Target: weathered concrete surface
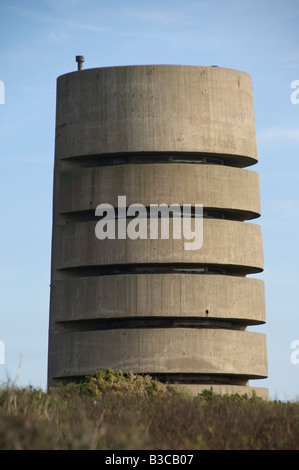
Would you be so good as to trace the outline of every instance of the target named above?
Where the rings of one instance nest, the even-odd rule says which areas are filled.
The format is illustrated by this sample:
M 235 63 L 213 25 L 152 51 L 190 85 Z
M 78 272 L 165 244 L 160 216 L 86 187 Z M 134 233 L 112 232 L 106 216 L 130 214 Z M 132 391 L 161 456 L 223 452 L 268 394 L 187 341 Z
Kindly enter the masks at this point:
M 226 374 L 232 376 L 240 376 L 249 378 L 263 378 L 267 376 L 267 356 L 265 335 L 259 333 L 230 330 L 183 328 L 147 328 L 145 329 L 123 329 L 99 331 L 57 333 L 52 341 L 52 347 L 51 358 L 54 365 L 52 371 L 53 377 L 78 376 L 94 373 L 95 370 L 111 367 L 115 370 L 120 369 L 124 372 L 147 373 L 151 375 L 158 373 L 175 373 L 202 374 Z
M 142 318 L 170 317 L 182 318 L 191 317 L 209 319 L 218 319 L 239 321 L 246 324 L 257 323 L 262 323 L 266 322 L 264 282 L 258 279 L 233 276 L 194 274 L 128 274 L 67 279 L 56 282 L 53 298 L 52 321 L 69 321 L 95 319 Z
M 191 152 L 229 155 L 231 160 L 239 160 L 236 164 L 242 166 L 255 163 L 257 158 L 252 87 L 251 77 L 246 73 L 224 68 L 171 65 L 146 65 L 131 67 L 114 67 L 89 69 L 60 76 L 57 82 L 57 131 L 56 148 L 61 158 L 98 154 L 157 152 Z
M 49 339 L 48 386 L 54 379 L 94 373 L 96 369 L 109 367 L 143 373 L 162 373 L 166 381 L 173 374 L 190 374 L 190 389 L 208 387 L 210 373 L 218 390 L 255 390 L 246 383 L 250 378 L 265 377 L 267 373 L 266 336 L 244 330 L 247 325 L 265 322 L 264 284 L 259 280 L 246 278 L 246 274 L 263 271 L 262 229 L 256 224 L 242 222 L 260 216 L 259 183 L 257 173 L 243 169 L 257 162 L 257 157 L 251 77 L 245 73 L 221 67 L 149 66 L 98 68 L 67 74 L 58 78 L 53 205 L 53 226 Z M 96 220 L 91 220 L 92 211 L 101 203 L 117 204 L 117 196 L 127 196 L 127 204 L 203 204 L 207 217 L 203 219 L 203 246 L 197 251 L 184 251 L 184 237 L 178 240 L 98 240 L 95 235 Z M 227 275 L 154 272 L 160 264 L 172 266 L 186 263 L 189 269 L 197 264 L 223 271 Z M 224 165 L 196 163 L 144 163 L 161 155 L 196 158 L 213 158 Z M 152 266 L 152 274 L 116 274 L 115 268 L 141 267 L 146 263 Z M 170 328 L 168 319 L 180 319 L 182 327 L 174 322 Z M 123 165 L 117 164 L 109 158 L 121 157 Z M 130 160 L 132 156 L 142 162 L 137 165 Z M 216 212 L 232 220 L 220 220 Z M 118 328 L 111 329 L 114 321 Z M 157 319 L 159 327 L 153 328 Z
M 173 164 L 154 164 L 120 165 L 89 168 L 82 168 L 71 171 L 65 171 L 61 172 L 59 211 L 65 213 L 78 211 L 95 210 L 98 204 L 107 203 L 117 207 L 119 195 L 125 195 L 128 206 L 135 203 L 139 203 L 148 207 L 152 204 L 159 204 L 164 203 L 168 205 L 175 203 L 180 204 L 201 204 L 206 208 L 244 212 L 244 218 L 252 218 L 260 216 L 260 205 L 259 178 L 257 173 L 249 170 L 234 168 L 221 165 L 191 164 Z
M 59 268 L 66 268 L 88 266 L 157 263 L 200 263 L 218 265 L 225 265 L 231 267 L 243 267 L 244 273 L 259 272 L 263 270 L 263 252 L 261 226 L 255 224 L 229 220 L 203 219 L 203 243 L 201 248 L 197 250 L 184 250 L 185 239 L 182 233 L 182 239 L 172 239 L 172 227 L 173 219 L 169 219 L 170 239 L 150 239 L 148 230 L 148 239 L 108 239 L 100 240 L 95 236 L 95 222 L 77 223 L 71 223 L 57 227 L 59 241 Z M 194 219 L 191 219 L 192 226 L 194 231 Z M 147 221 L 149 227 L 151 222 Z

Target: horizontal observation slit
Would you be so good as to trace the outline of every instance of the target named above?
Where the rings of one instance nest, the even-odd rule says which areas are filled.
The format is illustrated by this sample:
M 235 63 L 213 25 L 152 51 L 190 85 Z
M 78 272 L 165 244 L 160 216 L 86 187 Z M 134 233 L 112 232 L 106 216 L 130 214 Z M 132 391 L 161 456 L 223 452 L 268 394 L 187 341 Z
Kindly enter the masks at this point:
M 239 221 L 244 221 L 247 219 L 257 218 L 259 214 L 247 211 L 230 209 L 207 208 L 203 208 L 202 218 L 207 219 L 221 219 Z M 77 211 L 69 212 L 62 212 L 59 214 L 61 222 L 66 224 L 70 223 L 85 222 L 90 222 L 94 221 L 95 223 L 103 217 L 95 216 L 95 209 L 88 209 L 86 210 Z M 194 218 L 196 216 L 195 212 L 195 208 L 193 205 L 190 209 L 191 218 Z M 145 207 L 147 214 L 147 218 L 150 218 L 151 214 L 151 207 Z M 119 219 L 118 212 L 118 208 L 116 207 L 114 208 L 115 214 L 115 220 Z M 173 214 L 171 210 L 169 210 L 169 218 L 173 218 Z M 125 218 L 129 220 L 134 218 L 134 216 L 128 216 Z M 140 217 L 143 215 L 138 215 L 138 211 L 136 208 L 136 216 Z M 162 218 L 163 213 L 162 215 L 159 211 L 158 218 Z M 183 215 L 183 211 L 181 206 L 181 218 Z M 188 217 L 188 214 L 184 214 L 184 217 Z M 167 214 L 168 217 L 168 211 Z
M 127 329 L 162 328 L 198 328 L 221 329 L 227 329 L 244 330 L 248 324 L 239 320 L 231 319 L 210 319 L 202 317 L 198 318 L 190 317 L 160 317 L 156 318 L 143 316 L 142 318 L 138 317 L 129 318 L 97 319 L 74 320 L 62 321 L 56 321 L 56 327 L 59 331 L 68 332 L 78 332 L 104 330 Z
M 256 164 L 256 160 L 244 155 L 236 155 L 219 153 L 219 154 L 203 152 L 134 152 L 128 153 L 93 154 L 68 156 L 60 159 L 64 169 L 71 168 L 81 168 L 118 165 L 152 163 L 163 163 L 167 164 L 176 163 L 203 164 L 221 165 L 242 168 Z
M 190 274 L 195 274 L 228 275 L 245 277 L 250 268 L 241 266 L 220 266 L 196 264 L 197 263 L 187 264 L 160 264 L 144 264 L 136 265 L 128 264 L 120 265 L 86 266 L 63 268 L 57 269 L 60 279 L 76 277 L 104 276 L 111 275 L 134 274 L 167 274 L 171 273 Z
M 205 164 L 224 165 L 224 159 L 221 155 L 199 154 L 178 154 L 156 153 L 145 153 L 143 154 L 136 154 L 122 155 L 124 154 L 117 155 L 113 154 L 109 155 L 91 155 L 71 157 L 62 160 L 64 163 L 65 167 L 74 168 L 82 168 L 106 166 L 133 164 L 165 163 L 166 164 L 176 163 Z

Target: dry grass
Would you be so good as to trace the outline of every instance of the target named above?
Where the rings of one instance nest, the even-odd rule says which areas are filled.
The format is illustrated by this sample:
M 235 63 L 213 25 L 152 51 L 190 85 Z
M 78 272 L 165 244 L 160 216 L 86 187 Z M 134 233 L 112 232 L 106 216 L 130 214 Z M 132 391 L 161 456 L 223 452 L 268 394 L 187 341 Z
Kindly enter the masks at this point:
M 147 450 L 201 450 L 224 449 L 229 450 L 290 449 L 295 450 L 299 449 L 299 407 L 297 402 L 264 401 L 256 397 L 250 398 L 243 396 L 218 396 L 207 390 L 197 397 L 192 397 L 174 387 L 165 388 L 158 382 L 148 377 L 143 377 L 131 374 L 128 376 L 108 370 L 97 374 L 80 384 L 70 384 L 53 388 L 46 392 L 33 389 L 23 389 L 8 386 L 0 390 L 0 449 L 26 450 L 35 449 L 60 449 Z

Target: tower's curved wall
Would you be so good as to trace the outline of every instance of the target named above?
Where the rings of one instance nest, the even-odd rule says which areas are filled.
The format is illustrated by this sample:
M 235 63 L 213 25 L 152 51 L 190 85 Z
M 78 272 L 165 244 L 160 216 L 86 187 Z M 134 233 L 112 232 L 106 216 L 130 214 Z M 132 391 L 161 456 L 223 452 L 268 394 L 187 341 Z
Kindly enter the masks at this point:
M 242 170 L 222 165 L 176 163 L 174 161 L 171 165 L 152 163 L 107 166 L 101 167 L 83 168 L 61 172 L 60 188 L 59 211 L 66 214 L 76 212 L 96 209 L 99 200 L 117 206 L 119 195 L 126 195 L 128 206 L 137 202 L 146 206 L 163 203 L 170 205 L 175 202 L 179 204 L 188 203 L 193 205 L 201 201 L 206 210 L 219 210 L 233 219 L 252 219 L 260 216 L 259 178 L 257 173 L 250 170 Z
M 187 384 L 196 389 L 212 386 L 226 391 L 249 391 L 248 380 L 267 377 L 267 349 L 264 335 L 247 331 L 247 326 L 265 323 L 265 302 L 263 281 L 246 276 L 263 271 L 263 254 L 261 228 L 254 220 L 260 216 L 259 174 L 244 167 L 257 163 L 257 155 L 251 77 L 243 72 L 215 67 L 156 65 L 100 68 L 69 73 L 58 78 L 53 209 L 53 226 L 48 378 L 49 385 L 60 379 L 74 379 L 107 367 L 154 375 L 165 381 Z M 169 239 L 153 239 L 150 235 L 150 207 L 154 204 L 202 206 L 201 242 L 196 249 L 186 250 L 183 237 L 175 239 L 171 236 L 176 217 L 169 219 Z M 118 237 L 119 196 L 125 197 L 126 209 L 133 204 L 142 204 L 146 209 L 146 235 L 141 238 Z M 100 204 L 109 204 L 115 211 L 115 238 L 99 239 L 96 235 L 97 222 L 96 209 Z M 194 231 L 197 227 L 194 217 L 189 220 Z M 267 394 L 266 389 L 255 389 L 259 394 Z M 125 221 L 126 230 L 132 220 L 132 216 Z
M 57 131 L 59 135 L 59 157 L 66 158 L 77 156 L 122 154 L 150 152 L 186 152 L 225 155 L 238 166 L 255 163 L 257 159 L 251 77 L 247 73 L 215 67 L 181 66 L 156 65 L 152 66 L 113 67 L 83 70 L 81 75 L 76 72 L 59 77 L 57 91 Z

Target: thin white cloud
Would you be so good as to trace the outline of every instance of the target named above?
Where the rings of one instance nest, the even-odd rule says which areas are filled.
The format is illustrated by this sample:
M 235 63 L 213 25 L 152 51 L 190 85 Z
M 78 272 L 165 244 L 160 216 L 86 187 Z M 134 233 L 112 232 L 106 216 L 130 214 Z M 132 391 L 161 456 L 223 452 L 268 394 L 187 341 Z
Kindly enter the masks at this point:
M 281 127 L 277 126 L 279 127 L 274 127 L 257 132 L 257 139 L 260 141 L 272 141 L 274 142 L 283 140 L 294 141 L 299 141 L 299 127 L 289 128 L 285 127 Z
M 0 11 L 4 11 L 16 14 L 21 16 L 32 22 L 51 25 L 52 26 L 62 27 L 64 32 L 67 30 L 80 30 L 99 33 L 102 33 L 106 31 L 106 27 L 90 23 L 83 22 L 75 20 L 71 18 L 65 18 L 65 16 L 57 16 L 49 14 L 45 14 L 34 10 L 25 9 L 17 7 L 8 6 L 2 7 L 1 5 Z
M 299 215 L 299 200 L 297 199 L 266 199 L 268 200 L 264 202 L 267 203 L 267 212 L 271 214 L 271 210 L 273 213 L 273 215 L 279 213 L 279 214 L 283 214 L 286 219 L 291 220 L 292 217 L 296 217 L 296 220 Z M 277 219 L 275 217 L 271 220 L 274 224 L 277 223 Z
M 54 9 L 57 9 L 66 8 L 64 9 L 73 8 L 83 4 L 83 0 L 45 0 L 45 3 L 49 5 L 50 7 Z
M 152 9 L 148 10 L 142 9 L 126 9 L 124 12 L 127 18 L 131 19 L 138 23 L 142 22 L 143 23 L 151 23 L 167 25 L 171 24 L 180 23 L 180 16 L 177 11 L 161 10 L 156 10 L 156 11 Z
M 281 56 L 281 55 L 272 58 L 273 62 L 277 64 L 279 67 L 288 68 L 294 68 L 298 69 L 299 57 L 299 53 L 296 49 L 291 49 Z
M 48 43 L 55 44 L 61 44 L 61 42 L 67 40 L 65 39 L 69 39 L 70 35 L 64 32 L 62 32 L 50 31 L 46 37 Z

